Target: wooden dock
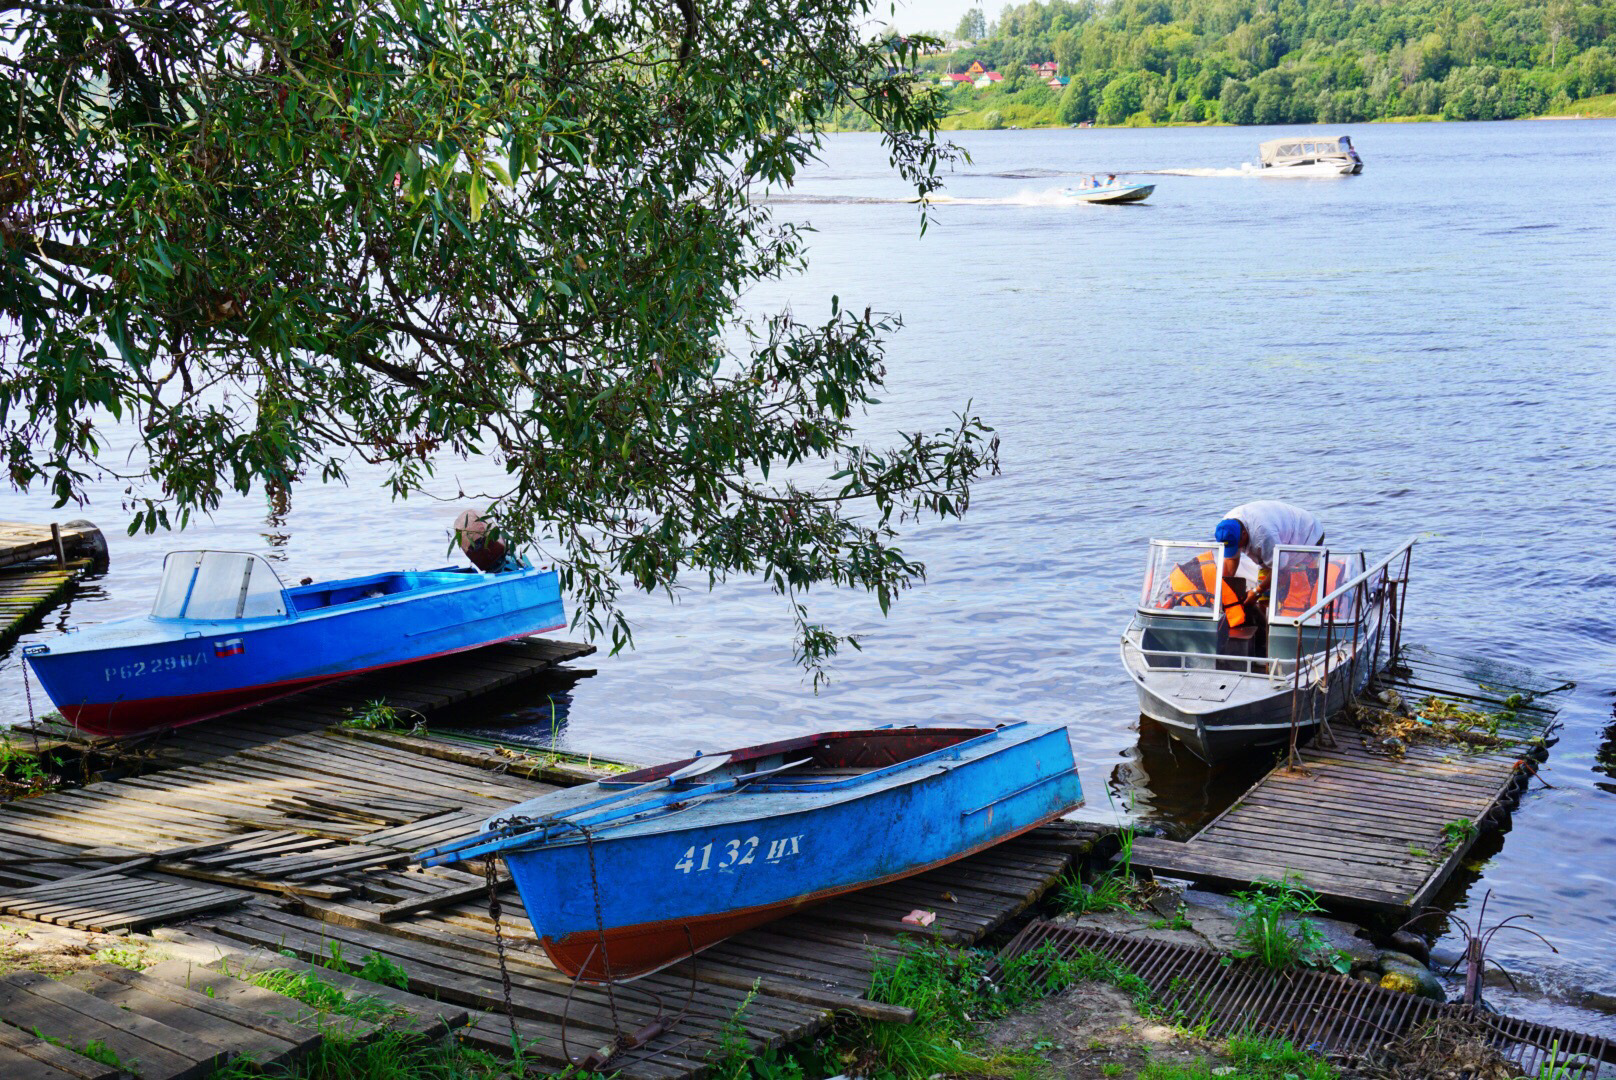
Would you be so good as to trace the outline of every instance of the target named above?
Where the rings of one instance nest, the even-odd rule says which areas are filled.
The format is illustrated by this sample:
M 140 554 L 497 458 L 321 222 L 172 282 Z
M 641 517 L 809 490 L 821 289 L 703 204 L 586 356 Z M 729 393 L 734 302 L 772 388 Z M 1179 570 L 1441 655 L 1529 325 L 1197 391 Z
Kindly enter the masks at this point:
M 98 529 L 89 522 L 78 521 L 62 525 L 39 525 L 0 521 L 0 568 L 44 560 L 53 560 L 62 568 L 72 559 L 104 560 L 106 551 L 105 541 Z
M 1432 695 L 1487 713 L 1505 712 L 1512 695 L 1520 695 L 1504 733 L 1510 740 L 1495 746 L 1410 740 L 1403 748 L 1366 733 L 1345 719 L 1334 723 L 1334 741 L 1316 741 L 1302 749 L 1300 768 L 1279 765 L 1186 842 L 1141 837 L 1134 841 L 1133 863 L 1161 874 L 1227 887 L 1294 877 L 1315 890 L 1327 903 L 1402 915 L 1425 906 L 1456 869 L 1485 825 L 1497 824 L 1534 774 L 1554 726 L 1555 711 L 1541 696 L 1562 688 L 1524 670 L 1410 647 L 1372 690 L 1394 690 L 1412 706 Z
M 241 736 L 222 725 L 201 734 L 193 751 L 168 748 L 151 771 L 0 805 L 0 910 L 35 921 L 101 931 L 148 927 L 186 959 L 234 974 L 298 961 L 316 964 L 338 946 L 351 959 L 377 951 L 405 968 L 409 993 L 476 1021 L 460 1035 L 471 1044 L 508 1056 L 510 1044 L 495 933 L 484 878 L 454 867 L 423 869 L 409 865 L 410 853 L 468 832 L 497 810 L 556 788 L 540 779 L 549 769 L 488 750 L 391 733 L 328 727 L 343 699 L 332 699 L 309 730 L 282 730 L 296 712 L 283 703 Z M 1050 827 L 937 871 L 851 895 L 731 939 L 680 965 L 612 991 L 571 984 L 537 948 L 515 892 L 504 882 L 502 927 L 518 1033 L 539 1061 L 554 1069 L 660 1017 L 672 1026 L 606 1068 L 628 1080 L 679 1080 L 708 1068 L 737 1013 L 754 1049 L 812 1036 L 839 1011 L 892 1020 L 908 1019 L 908 1011 L 864 1000 L 872 970 L 905 934 L 963 943 L 978 940 L 1035 902 L 1105 830 L 1091 826 Z M 292 1031 L 256 1032 L 242 1016 L 197 1019 L 175 1011 L 174 992 L 98 969 L 87 987 L 0 986 L 0 1021 L 45 1016 L 36 1000 L 45 994 L 132 995 L 123 1016 L 212 1030 L 185 1043 L 154 1029 L 123 1033 L 131 1053 L 164 1044 L 176 1052 L 143 1077 L 178 1077 L 235 1038 L 237 1050 L 268 1037 L 287 1055 L 298 1051 Z M 42 1032 L 73 1046 L 106 1039 L 113 1014 L 73 997 Z M 915 908 L 936 912 L 936 922 L 924 929 L 901 922 Z M 34 1063 L 49 1068 L 49 1051 L 30 1043 Z M 348 688 L 348 700 L 362 700 L 369 691 Z

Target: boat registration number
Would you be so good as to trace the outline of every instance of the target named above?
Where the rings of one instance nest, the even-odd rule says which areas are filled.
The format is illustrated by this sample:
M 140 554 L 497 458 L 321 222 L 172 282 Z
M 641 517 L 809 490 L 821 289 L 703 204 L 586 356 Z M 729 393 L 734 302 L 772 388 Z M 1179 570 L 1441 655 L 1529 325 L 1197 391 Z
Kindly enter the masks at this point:
M 146 661 L 135 661 L 128 663 L 104 668 L 104 677 L 107 682 L 126 680 L 151 675 L 168 673 L 200 666 L 208 662 L 209 654 L 205 651 L 200 651 L 193 654 L 161 657 Z
M 674 865 L 674 869 L 686 874 L 716 869 L 721 871 L 752 864 L 760 858 L 767 864 L 777 864 L 790 857 L 800 854 L 802 840 L 805 834 L 769 840 L 766 847 L 759 836 L 723 841 L 716 841 L 700 846 L 691 846 Z

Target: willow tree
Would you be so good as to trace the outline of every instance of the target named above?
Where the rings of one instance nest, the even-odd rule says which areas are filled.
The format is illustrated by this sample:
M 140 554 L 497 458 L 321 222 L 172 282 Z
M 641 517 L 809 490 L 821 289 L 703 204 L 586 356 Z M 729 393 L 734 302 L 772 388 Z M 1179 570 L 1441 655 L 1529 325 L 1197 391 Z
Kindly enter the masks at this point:
M 973 482 L 994 465 L 996 441 L 968 408 L 936 428 L 867 443 L 856 428 L 883 382 L 883 340 L 897 320 L 835 307 L 806 322 L 791 312 L 741 314 L 740 297 L 754 283 L 801 269 L 801 231 L 772 217 L 756 193 L 787 184 L 818 151 L 820 127 L 851 100 L 882 129 L 891 165 L 925 196 L 951 151 L 934 140 L 941 100 L 903 73 L 908 40 L 871 41 L 863 21 L 874 0 L 507 0 L 0 0 L 0 426 L 12 483 L 79 500 L 93 477 L 124 466 L 94 460 L 111 422 L 137 430 L 141 451 L 128 470 L 134 530 L 178 526 L 236 492 L 342 480 L 355 460 L 382 464 L 396 496 L 421 491 L 445 457 L 487 454 L 502 465 L 506 481 L 482 496 L 500 530 L 558 554 L 583 621 L 621 646 L 630 631 L 617 604 L 624 582 L 650 590 L 759 574 L 789 601 L 802 661 L 814 670 L 847 638 L 810 619 L 802 595 L 816 583 L 862 587 L 884 607 L 925 572 L 897 546 L 897 525 L 915 516 L 962 514 Z

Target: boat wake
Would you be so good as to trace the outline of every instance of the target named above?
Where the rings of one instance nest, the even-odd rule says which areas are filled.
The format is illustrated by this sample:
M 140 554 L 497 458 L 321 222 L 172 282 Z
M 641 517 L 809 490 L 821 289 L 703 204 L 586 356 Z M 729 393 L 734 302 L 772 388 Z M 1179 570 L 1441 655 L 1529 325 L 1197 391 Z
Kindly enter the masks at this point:
M 1197 177 L 1235 177 L 1258 176 L 1261 171 L 1255 165 L 1245 164 L 1237 168 L 1203 168 L 1189 167 L 1142 171 L 1141 175 L 1163 175 Z

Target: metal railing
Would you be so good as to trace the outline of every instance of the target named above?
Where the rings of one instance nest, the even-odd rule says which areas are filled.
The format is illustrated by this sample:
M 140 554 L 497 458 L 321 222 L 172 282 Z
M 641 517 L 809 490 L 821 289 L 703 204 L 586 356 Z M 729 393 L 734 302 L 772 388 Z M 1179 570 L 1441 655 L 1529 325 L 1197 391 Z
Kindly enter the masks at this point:
M 1310 726 L 1316 716 L 1322 737 L 1334 743 L 1328 723 L 1332 674 L 1339 671 L 1335 634 L 1338 621 L 1334 614 L 1341 599 L 1350 597 L 1352 634 L 1350 647 L 1342 650 L 1349 666 L 1342 696 L 1343 707 L 1355 693 L 1360 662 L 1370 677 L 1379 670 L 1383 645 L 1389 664 L 1398 654 L 1413 548 L 1419 537 L 1410 537 L 1374 564 L 1328 594 L 1295 619 L 1296 652 L 1292 678 L 1291 724 L 1287 762 L 1298 765 L 1297 741 L 1305 713 Z M 1303 644 L 1310 628 L 1325 633 L 1324 651 L 1312 654 L 1304 679 Z M 1360 646 L 1363 634 L 1373 635 L 1367 649 Z M 1328 566 L 1330 554 L 1326 548 L 1321 565 Z

